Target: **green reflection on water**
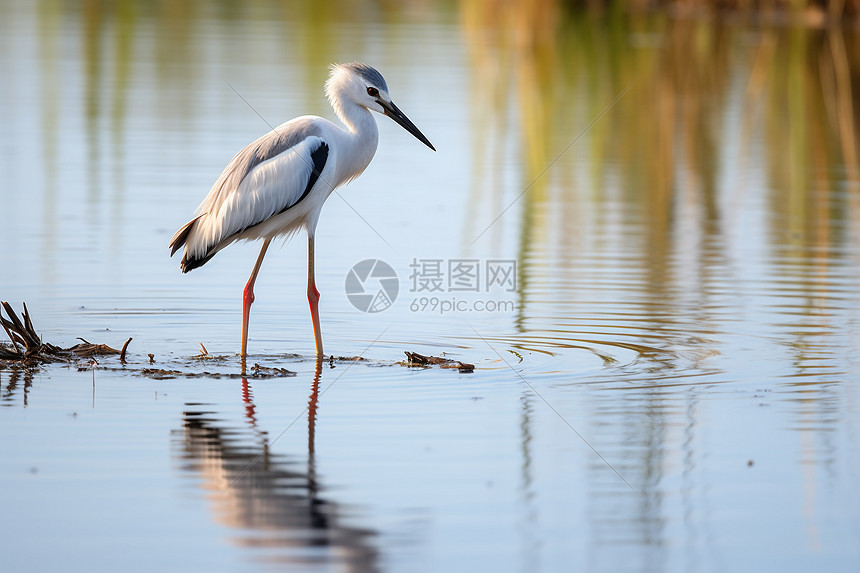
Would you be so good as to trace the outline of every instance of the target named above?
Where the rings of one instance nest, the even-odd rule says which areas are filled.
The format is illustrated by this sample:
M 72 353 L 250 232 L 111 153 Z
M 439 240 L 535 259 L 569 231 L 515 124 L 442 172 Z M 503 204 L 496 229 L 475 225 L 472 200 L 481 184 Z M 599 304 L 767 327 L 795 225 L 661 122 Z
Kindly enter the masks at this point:
M 477 80 L 472 84 L 475 110 L 494 109 L 492 120 L 479 111 L 475 141 L 495 141 L 500 133 L 516 130 L 524 169 L 518 188 L 528 190 L 507 215 L 520 211 L 520 330 L 529 311 L 533 268 L 554 251 L 554 273 L 576 268 L 576 255 L 588 238 L 576 229 L 593 227 L 599 237 L 607 235 L 599 221 L 585 221 L 583 212 L 599 217 L 612 210 L 627 221 L 622 230 L 632 235 L 625 254 L 646 276 L 640 290 L 648 293 L 655 324 L 673 316 L 671 301 L 679 286 L 673 282 L 679 256 L 692 264 L 702 286 L 717 281 L 725 263 L 725 250 L 739 232 L 752 195 L 763 194 L 766 203 L 767 245 L 772 259 L 794 255 L 806 259 L 813 250 L 824 260 L 845 258 L 854 248 L 849 231 L 858 224 L 857 96 L 851 82 L 860 66 L 857 34 L 838 29 L 748 27 L 707 20 L 672 19 L 664 15 L 634 17 L 567 11 L 541 3 L 511 4 L 502 9 L 479 2 L 464 8 L 462 20 Z M 543 171 L 627 87 L 631 89 L 550 170 Z M 484 157 L 475 157 L 480 173 L 500 172 L 504 167 L 496 154 L 487 167 Z M 507 121 L 507 109 L 513 104 L 521 117 L 517 127 Z M 765 173 L 764 190 L 754 188 L 758 171 Z M 584 183 L 578 167 L 585 163 L 590 180 Z M 485 222 L 472 233 L 492 235 Z M 610 189 L 620 177 L 616 197 Z

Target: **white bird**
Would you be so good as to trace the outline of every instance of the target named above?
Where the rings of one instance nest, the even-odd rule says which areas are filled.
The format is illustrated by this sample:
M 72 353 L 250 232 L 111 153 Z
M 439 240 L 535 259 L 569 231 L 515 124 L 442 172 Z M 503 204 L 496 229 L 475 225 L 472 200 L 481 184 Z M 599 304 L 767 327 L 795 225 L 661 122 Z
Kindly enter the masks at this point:
M 323 356 L 318 304 L 320 299 L 314 277 L 314 234 L 323 204 L 334 189 L 360 175 L 372 160 L 378 145 L 378 128 L 371 110 L 388 116 L 433 150 L 433 145 L 391 100 L 385 79 L 376 69 L 361 63 L 332 65 L 330 76 L 325 85 L 325 93 L 343 127 L 317 116 L 302 116 L 287 122 L 248 145 L 231 160 L 195 212 L 196 217 L 181 227 L 170 240 L 171 256 L 184 246 L 181 268 L 184 273 L 203 265 L 222 249 L 239 240 L 265 239 L 243 294 L 243 315 L 241 357 L 246 357 L 250 307 L 254 300 L 253 287 L 265 254 L 273 238 L 306 229 L 308 237 L 308 296 L 313 324 L 317 357 Z

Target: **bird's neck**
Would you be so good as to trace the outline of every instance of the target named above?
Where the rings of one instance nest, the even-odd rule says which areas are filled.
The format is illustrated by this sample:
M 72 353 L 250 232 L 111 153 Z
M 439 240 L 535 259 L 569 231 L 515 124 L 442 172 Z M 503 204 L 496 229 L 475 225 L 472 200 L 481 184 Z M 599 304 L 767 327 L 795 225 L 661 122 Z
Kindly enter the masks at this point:
M 334 107 L 337 115 L 346 128 L 348 143 L 355 151 L 350 155 L 352 165 L 346 166 L 347 176 L 350 180 L 357 176 L 367 167 L 374 155 L 378 144 L 378 129 L 376 121 L 368 109 L 350 101 L 341 101 Z
M 378 130 L 376 122 L 370 111 L 366 108 L 351 101 L 339 101 L 335 107 L 335 111 L 338 117 L 350 133 L 368 141 L 378 139 Z

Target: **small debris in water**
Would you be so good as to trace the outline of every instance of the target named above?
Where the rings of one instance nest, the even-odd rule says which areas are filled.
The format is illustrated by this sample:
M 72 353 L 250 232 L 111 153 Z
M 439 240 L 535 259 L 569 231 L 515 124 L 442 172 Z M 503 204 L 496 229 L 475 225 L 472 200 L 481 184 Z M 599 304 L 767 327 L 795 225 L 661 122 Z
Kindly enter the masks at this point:
M 121 351 L 104 344 L 93 344 L 80 337 L 77 339 L 83 342 L 68 349 L 66 349 L 80 357 L 90 357 L 98 355 L 116 355 L 121 354 Z
M 407 362 L 402 364 L 408 366 L 429 367 L 435 365 L 445 368 L 457 369 L 462 373 L 470 373 L 474 371 L 475 365 L 445 358 L 430 356 L 426 356 L 413 352 L 405 351 L 407 358 Z
M 184 374 L 182 371 L 150 368 L 144 368 L 139 372 L 143 375 L 153 379 L 160 380 L 176 378 L 178 376 L 183 376 Z
M 140 375 L 156 380 L 162 380 L 180 378 L 186 378 L 191 379 L 196 378 L 219 379 L 223 378 L 230 379 L 241 379 L 245 378 L 262 379 L 289 377 L 296 376 L 296 372 L 291 371 L 283 368 L 274 368 L 262 367 L 255 364 L 249 375 L 244 375 L 237 373 L 231 373 L 211 372 L 207 371 L 197 372 L 151 368 L 145 368 L 140 371 Z
M 201 341 L 200 344 L 200 350 L 199 354 L 192 356 L 191 359 L 197 361 L 210 361 L 215 362 L 228 360 L 229 357 L 226 355 L 213 355 L 209 353 L 207 349 Z
M 263 367 L 256 363 L 255 363 L 251 370 L 253 371 L 252 377 L 279 377 L 296 376 L 297 373 L 284 368 L 272 367 Z

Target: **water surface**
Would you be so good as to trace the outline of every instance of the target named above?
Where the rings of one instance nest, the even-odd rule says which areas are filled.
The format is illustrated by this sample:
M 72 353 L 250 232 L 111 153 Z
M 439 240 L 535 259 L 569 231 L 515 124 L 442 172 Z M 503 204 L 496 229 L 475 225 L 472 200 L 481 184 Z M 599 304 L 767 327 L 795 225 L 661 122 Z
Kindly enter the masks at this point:
M 858 419 L 860 404 L 860 174 L 858 160 L 860 51 L 856 32 L 569 11 L 555 4 L 501 8 L 496 5 L 298 8 L 289 4 L 85 5 L 10 3 L 0 21 L 0 235 L 1 299 L 27 304 L 44 339 L 68 347 L 80 337 L 118 347 L 132 336 L 128 366 L 111 359 L 27 371 L 0 368 L 3 569 L 178 570 L 417 570 L 854 571 L 860 562 Z M 235 244 L 195 272 L 183 276 L 165 246 L 236 151 L 281 121 L 306 113 L 332 116 L 321 92 L 329 62 L 363 60 L 383 71 L 397 103 L 440 150 L 435 155 L 386 118 L 380 118 L 380 147 L 368 172 L 328 201 L 317 234 L 317 267 L 326 351 L 365 362 L 336 361 L 316 370 L 305 291 L 305 239 L 270 250 L 256 287 L 249 362 L 296 371 L 292 378 L 241 378 L 238 358 L 240 294 L 259 246 Z M 400 278 L 399 298 L 385 311 L 368 315 L 353 308 L 343 289 L 351 265 L 369 257 L 388 261 Z M 451 261 L 516 261 L 514 289 L 483 283 L 478 292 L 452 290 L 448 282 Z M 398 366 L 405 350 L 474 362 L 475 373 Z M 445 271 L 440 291 L 418 291 L 416 269 L 435 260 Z M 149 367 L 180 371 L 172 377 L 145 375 Z M 212 356 L 195 360 L 202 342 Z M 467 306 L 441 313 L 455 299 Z

